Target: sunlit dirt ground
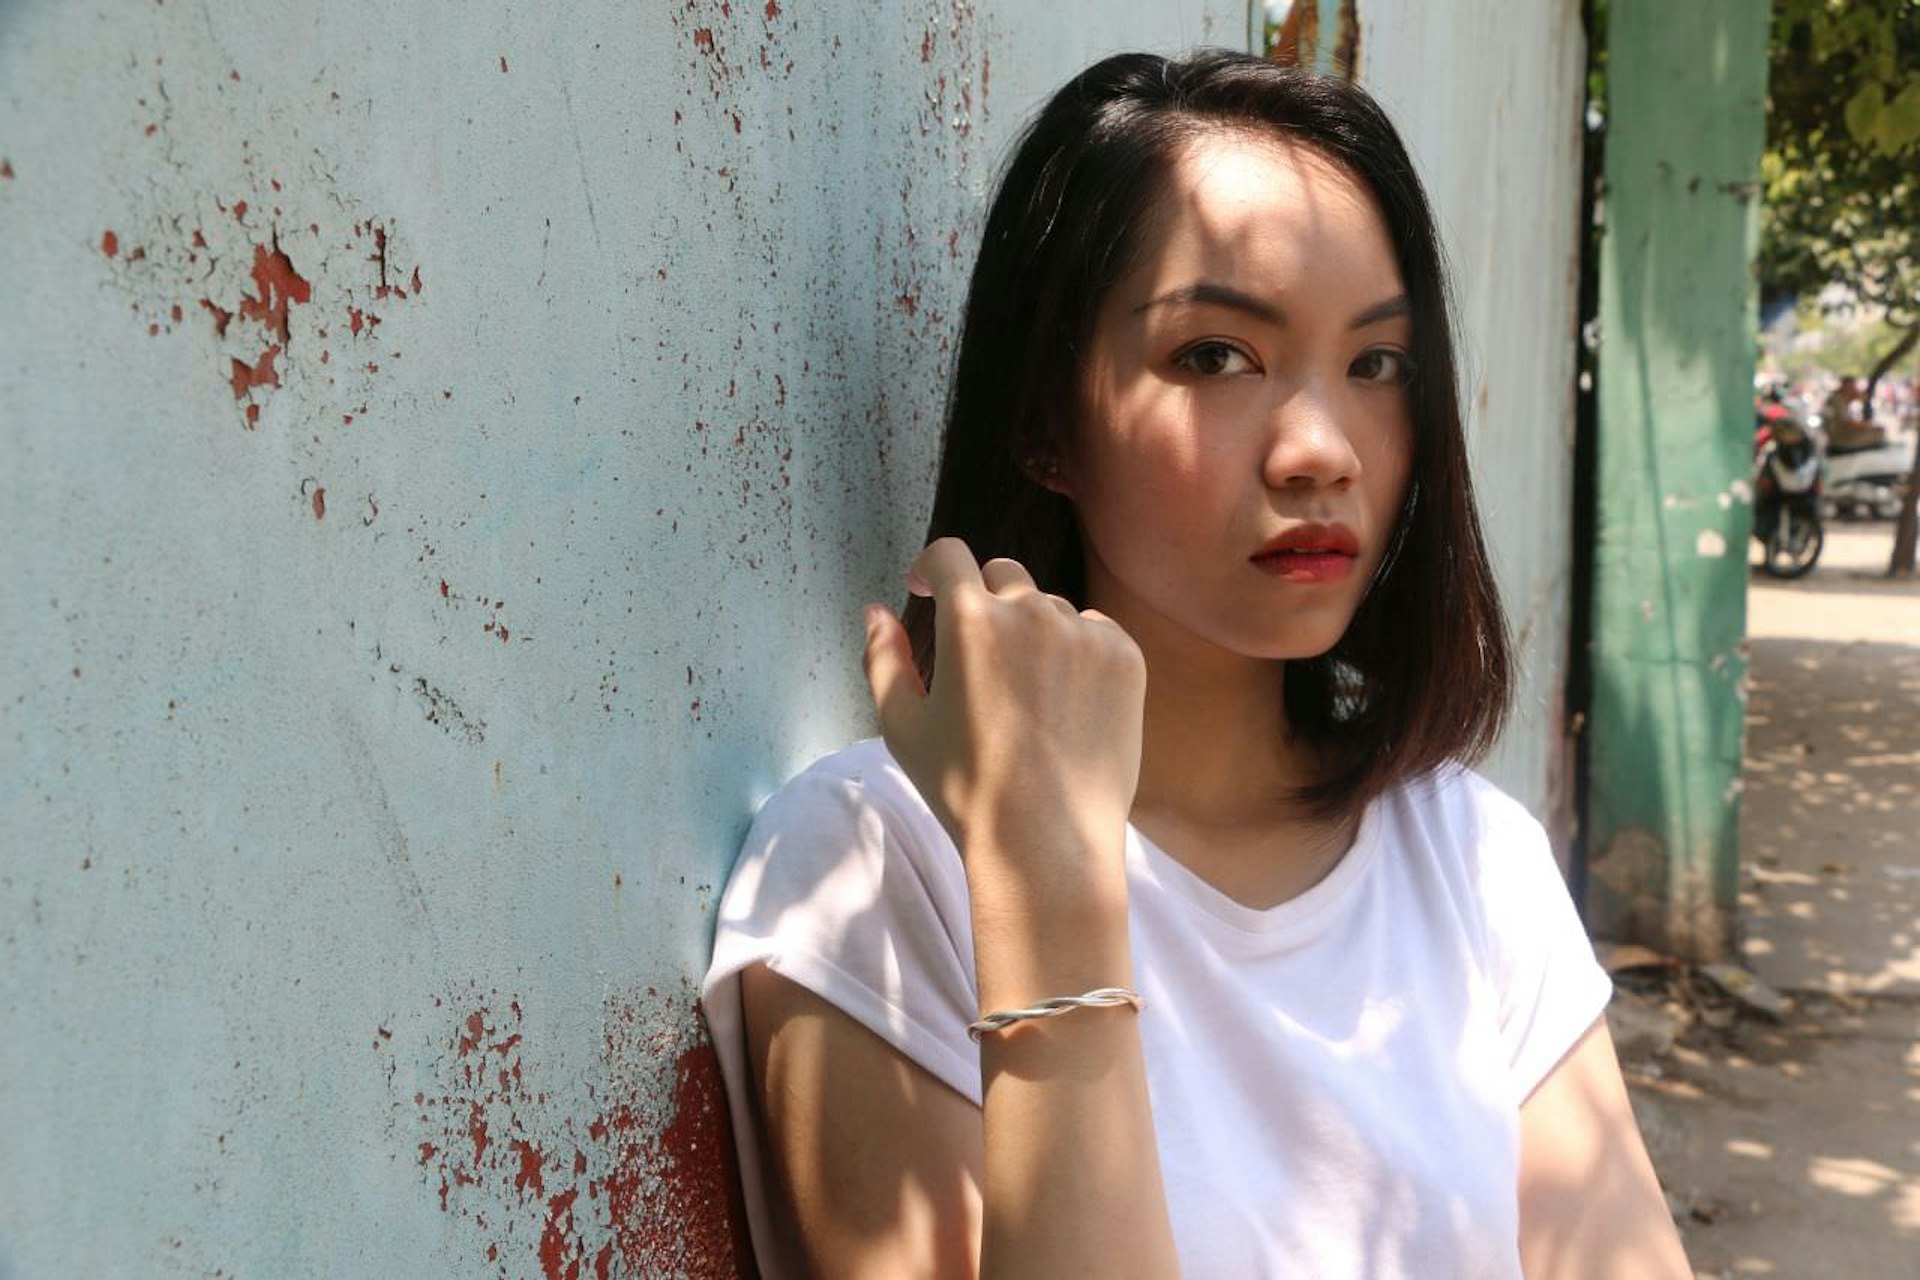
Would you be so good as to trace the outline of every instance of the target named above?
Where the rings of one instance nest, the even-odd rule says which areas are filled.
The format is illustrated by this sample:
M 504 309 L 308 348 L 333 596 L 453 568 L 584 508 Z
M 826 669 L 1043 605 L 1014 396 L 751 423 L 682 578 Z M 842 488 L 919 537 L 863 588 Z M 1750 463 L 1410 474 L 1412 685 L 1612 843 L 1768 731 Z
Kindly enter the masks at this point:
M 1620 975 L 1621 1004 L 1653 1032 L 1623 1054 L 1646 1135 L 1699 1276 L 1920 1280 L 1920 583 L 1884 580 L 1892 526 L 1835 524 L 1815 573 L 1793 584 L 1753 577 L 1749 598 L 1752 675 L 1742 819 L 1742 961 L 1790 998 L 1789 1012 L 1778 1022 L 1759 1015 L 1691 973 L 1649 967 Z

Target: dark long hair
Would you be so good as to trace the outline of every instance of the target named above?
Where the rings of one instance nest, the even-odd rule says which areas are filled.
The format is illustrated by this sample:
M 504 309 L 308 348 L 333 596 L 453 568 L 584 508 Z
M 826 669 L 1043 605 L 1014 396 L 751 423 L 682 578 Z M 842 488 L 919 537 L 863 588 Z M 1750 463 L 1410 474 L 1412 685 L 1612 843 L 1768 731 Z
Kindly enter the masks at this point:
M 1298 797 L 1322 813 L 1350 813 L 1389 786 L 1453 760 L 1474 760 L 1493 743 L 1507 714 L 1513 673 L 1505 624 L 1473 500 L 1461 418 L 1445 274 L 1433 217 L 1409 157 L 1389 120 L 1370 96 L 1349 83 L 1225 50 L 1204 50 L 1177 59 L 1130 53 L 1102 60 L 1063 87 L 1024 131 L 999 181 L 974 268 L 953 379 L 929 538 L 960 536 L 981 560 L 1004 555 L 1024 563 L 1041 588 L 1085 606 L 1083 553 L 1071 502 L 1035 481 L 1032 459 L 1059 456 L 1078 425 L 1086 356 L 1101 302 L 1135 262 L 1180 148 L 1195 137 L 1225 131 L 1264 135 L 1311 146 L 1368 187 L 1386 222 L 1411 310 L 1415 375 L 1409 388 L 1415 442 L 1408 492 L 1386 559 L 1345 633 L 1328 653 L 1286 662 L 1283 702 L 1291 729 L 1320 747 L 1327 772 Z M 904 615 L 921 675 L 931 681 L 935 656 L 932 602 L 914 597 Z

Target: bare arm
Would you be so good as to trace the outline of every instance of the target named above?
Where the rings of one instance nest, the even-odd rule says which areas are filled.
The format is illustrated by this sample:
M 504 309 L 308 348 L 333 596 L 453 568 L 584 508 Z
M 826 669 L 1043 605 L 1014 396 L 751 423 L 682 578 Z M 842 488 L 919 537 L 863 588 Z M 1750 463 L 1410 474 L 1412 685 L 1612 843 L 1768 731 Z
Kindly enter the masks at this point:
M 892 1048 L 836 1006 L 759 965 L 742 973 L 742 996 L 748 1044 L 770 1159 L 797 1224 L 811 1274 L 832 1277 L 926 1277 L 948 1280 L 976 1275 L 980 1239 L 981 1115 L 974 1105 Z
M 977 1110 L 825 1002 L 760 969 L 745 977 L 747 1028 L 771 1152 L 815 1273 L 832 1276 L 1177 1277 L 1177 1264 L 1161 1181 L 1137 1018 L 1127 1009 L 1087 1009 L 988 1035 L 981 1045 L 983 1105 Z M 891 616 L 870 618 L 866 666 L 888 744 L 964 854 L 971 904 L 981 1010 L 1024 1006 L 1042 998 L 1131 983 L 1123 854 L 1125 823 L 1137 779 L 1144 670 L 1138 651 L 1115 624 L 1037 592 L 1024 570 L 1006 560 L 978 566 L 962 543 L 943 538 L 914 562 L 914 587 L 938 601 L 940 671 L 932 691 L 921 688 L 904 632 Z
M 1635 1120 L 1604 1017 L 1596 1022 L 1521 1107 L 1520 1241 L 1524 1275 L 1530 1280 L 1691 1280 L 1692 1274 Z
M 1023 1252 L 1019 1233 L 1038 1214 L 1076 1216 L 1090 1206 L 1049 1202 L 1102 1191 L 1085 1189 L 1088 1177 L 1071 1178 L 1076 1145 L 1087 1138 L 1105 1141 L 1110 1180 L 1127 1180 L 1140 1172 L 1122 1145 L 1103 1133 L 1107 1116 L 1070 1120 L 1079 1132 L 1062 1140 L 1052 1116 L 1025 1130 L 1009 1115 L 1008 1132 L 1022 1139 L 1005 1153 L 1007 1170 L 1017 1178 L 1025 1167 L 1039 1169 L 1042 1180 L 1067 1174 L 1068 1188 L 1044 1187 L 1016 1206 L 1003 1259 L 982 1270 L 984 1129 L 982 1110 L 904 1057 L 841 1010 L 760 965 L 741 975 L 748 1041 L 771 1161 L 795 1218 L 811 1274 L 834 1277 L 925 1277 L 947 1280 L 982 1275 L 1081 1275 L 1077 1267 Z M 1119 1206 L 1095 1203 L 1099 1229 L 1113 1246 L 1137 1245 L 1137 1232 Z M 1134 1255 L 1087 1263 L 1101 1275 L 1172 1275 L 1174 1270 L 1148 1271 L 1154 1260 Z

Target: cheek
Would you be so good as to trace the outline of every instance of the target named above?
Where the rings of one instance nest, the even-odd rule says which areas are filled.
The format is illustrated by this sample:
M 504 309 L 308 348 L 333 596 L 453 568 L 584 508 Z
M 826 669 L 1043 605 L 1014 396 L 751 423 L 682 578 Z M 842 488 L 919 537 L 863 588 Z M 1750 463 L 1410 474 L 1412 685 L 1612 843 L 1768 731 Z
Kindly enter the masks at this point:
M 1401 419 L 1372 441 L 1371 456 L 1362 460 L 1368 474 L 1378 480 L 1372 487 L 1372 504 L 1376 512 L 1382 513 L 1389 522 L 1395 518 L 1402 504 L 1411 477 L 1414 447 L 1413 428 L 1410 422 Z
M 1209 471 L 1204 432 L 1198 430 L 1193 407 L 1170 389 L 1148 383 L 1120 389 L 1094 405 L 1071 463 L 1077 502 L 1109 512 L 1123 520 L 1162 510 L 1204 484 Z

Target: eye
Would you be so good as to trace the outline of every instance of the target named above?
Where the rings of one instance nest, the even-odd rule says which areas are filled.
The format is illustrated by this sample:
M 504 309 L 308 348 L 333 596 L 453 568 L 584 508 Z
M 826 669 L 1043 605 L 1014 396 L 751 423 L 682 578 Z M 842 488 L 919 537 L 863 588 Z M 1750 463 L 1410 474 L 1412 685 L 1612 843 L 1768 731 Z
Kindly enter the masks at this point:
M 1206 340 L 1188 348 L 1175 358 L 1175 365 L 1206 377 L 1225 377 L 1253 372 L 1257 369 L 1251 357 L 1232 344 L 1219 340 Z
M 1366 351 L 1350 365 L 1349 375 L 1368 383 L 1393 386 L 1407 386 L 1413 379 L 1414 367 L 1411 357 L 1405 353 L 1391 348 L 1376 348 Z

